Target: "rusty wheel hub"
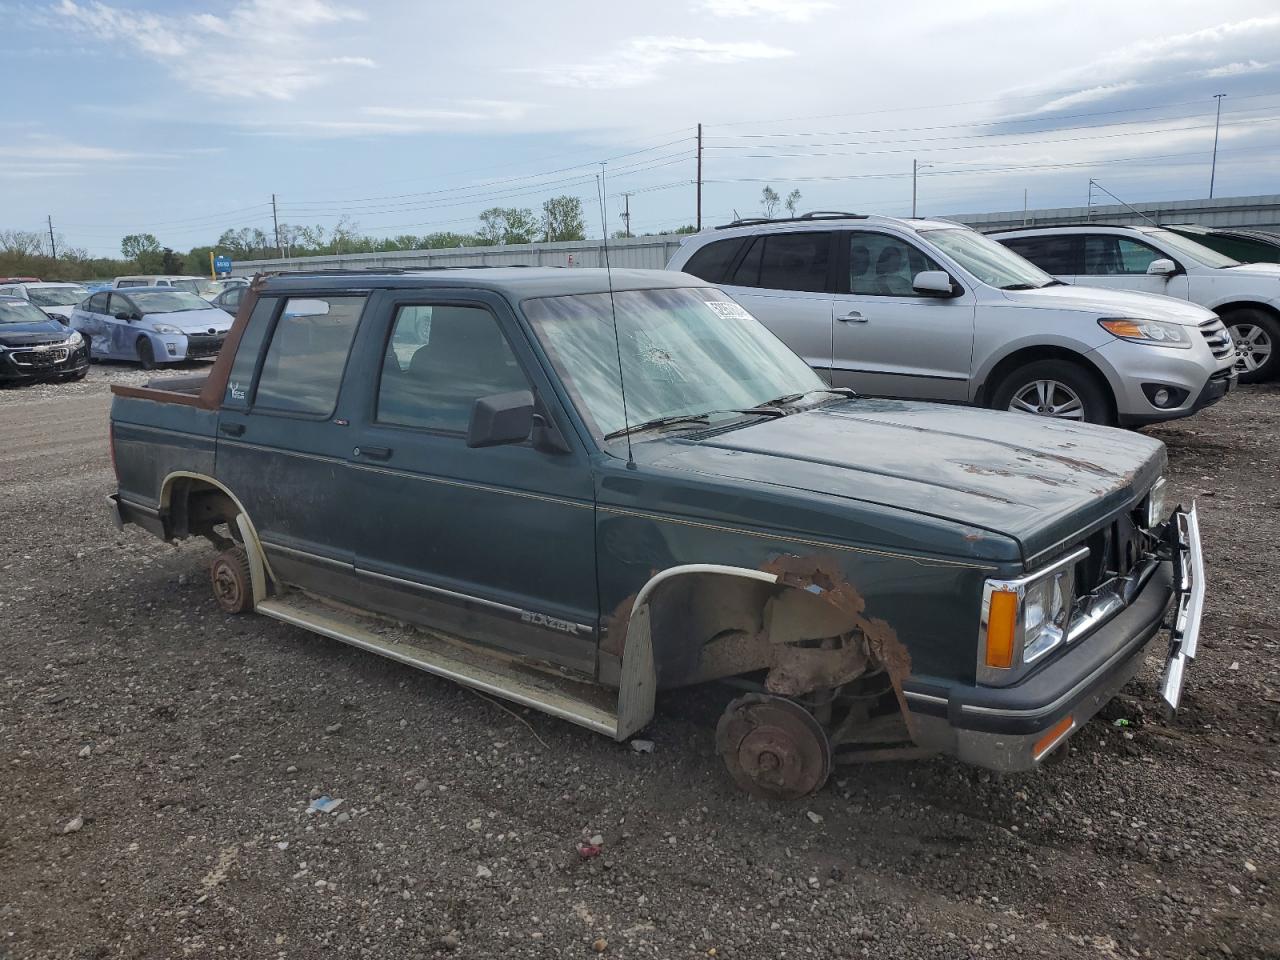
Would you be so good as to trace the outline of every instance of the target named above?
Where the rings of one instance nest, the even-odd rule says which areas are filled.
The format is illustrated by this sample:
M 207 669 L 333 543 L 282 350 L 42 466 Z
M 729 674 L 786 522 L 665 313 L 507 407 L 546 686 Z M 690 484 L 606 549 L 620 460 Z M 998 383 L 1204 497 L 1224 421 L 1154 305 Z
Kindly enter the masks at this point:
M 828 738 L 818 722 L 805 708 L 790 700 L 759 694 L 750 694 L 732 701 L 722 717 L 717 728 L 717 748 L 736 784 L 754 795 L 779 800 L 799 799 L 821 788 L 828 778 L 832 761 Z

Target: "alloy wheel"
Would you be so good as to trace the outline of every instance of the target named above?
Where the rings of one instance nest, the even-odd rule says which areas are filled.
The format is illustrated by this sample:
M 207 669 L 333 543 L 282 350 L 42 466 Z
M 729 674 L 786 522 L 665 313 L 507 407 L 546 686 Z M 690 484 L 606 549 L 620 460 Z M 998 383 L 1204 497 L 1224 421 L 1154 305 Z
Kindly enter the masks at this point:
M 1249 323 L 1239 323 L 1231 326 L 1229 331 L 1235 346 L 1236 354 L 1235 370 L 1239 373 L 1249 373 L 1257 370 L 1265 364 L 1270 357 L 1273 347 L 1272 339 L 1266 330 L 1260 326 Z
M 1083 402 L 1075 391 L 1061 381 L 1046 379 L 1040 379 L 1029 382 L 1015 391 L 1007 407 L 1011 411 L 1078 421 L 1085 420 L 1085 410 Z

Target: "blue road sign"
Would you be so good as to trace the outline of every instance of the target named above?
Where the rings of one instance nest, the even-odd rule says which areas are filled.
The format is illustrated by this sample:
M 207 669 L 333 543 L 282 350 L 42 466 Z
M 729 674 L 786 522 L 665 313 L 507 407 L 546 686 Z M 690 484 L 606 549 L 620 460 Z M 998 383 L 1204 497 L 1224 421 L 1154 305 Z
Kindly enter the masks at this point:
M 217 273 L 229 273 L 232 269 L 232 261 L 230 257 L 223 255 L 219 255 L 214 257 L 214 268 Z

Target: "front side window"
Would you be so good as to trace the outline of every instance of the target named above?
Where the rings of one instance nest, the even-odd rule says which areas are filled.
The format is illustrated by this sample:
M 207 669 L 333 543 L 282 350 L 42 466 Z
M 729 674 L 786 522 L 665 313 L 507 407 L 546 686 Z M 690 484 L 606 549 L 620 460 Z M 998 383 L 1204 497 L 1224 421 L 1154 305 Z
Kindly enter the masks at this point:
M 1004 290 L 1032 289 L 1057 283 L 1054 278 L 1007 247 L 971 229 L 956 227 L 921 231 L 920 235 L 958 263 L 964 269 L 981 282 Z
M 465 434 L 476 399 L 531 388 L 493 314 L 483 307 L 432 305 L 407 305 L 399 308 L 384 356 L 378 394 L 376 420 L 381 423 Z
M 109 293 L 101 292 L 91 296 L 87 302 L 85 308 L 89 312 L 99 314 L 107 314 Z
M 327 416 L 333 412 L 350 348 L 365 301 L 363 296 L 323 298 L 291 298 L 285 301 L 264 360 L 254 402 L 256 407 L 315 416 Z M 175 293 L 184 297 L 192 295 Z
M 120 314 L 131 315 L 135 313 L 135 305 L 124 295 L 114 292 L 111 296 L 108 311 L 112 316 L 116 316 Z
M 598 440 L 627 427 L 665 417 L 708 414 L 745 409 L 786 396 L 821 390 L 825 384 L 806 364 L 736 302 L 714 287 L 620 291 L 615 294 L 617 340 L 609 293 L 539 298 L 524 301 L 523 309 L 575 405 Z M 626 393 L 626 413 L 624 419 L 620 382 Z M 618 355 L 625 375 L 620 378 Z
M 1086 275 L 1135 275 L 1146 274 L 1148 268 L 1155 260 L 1165 258 L 1164 254 L 1147 245 L 1128 238 L 1115 235 L 1098 234 L 1084 236 L 1084 271 Z
M 853 294 L 887 296 L 918 296 L 913 287 L 915 275 L 923 271 L 942 270 L 941 266 L 913 245 L 897 237 L 886 234 L 857 232 L 850 235 L 849 262 L 849 292 Z

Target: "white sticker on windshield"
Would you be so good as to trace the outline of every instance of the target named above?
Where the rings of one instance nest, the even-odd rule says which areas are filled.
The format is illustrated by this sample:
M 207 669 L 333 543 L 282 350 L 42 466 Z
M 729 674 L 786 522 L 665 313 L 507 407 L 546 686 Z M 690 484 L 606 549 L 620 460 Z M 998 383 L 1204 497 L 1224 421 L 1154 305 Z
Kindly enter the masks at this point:
M 704 303 L 723 319 L 751 319 L 750 314 L 738 303 L 730 301 L 704 301 Z

